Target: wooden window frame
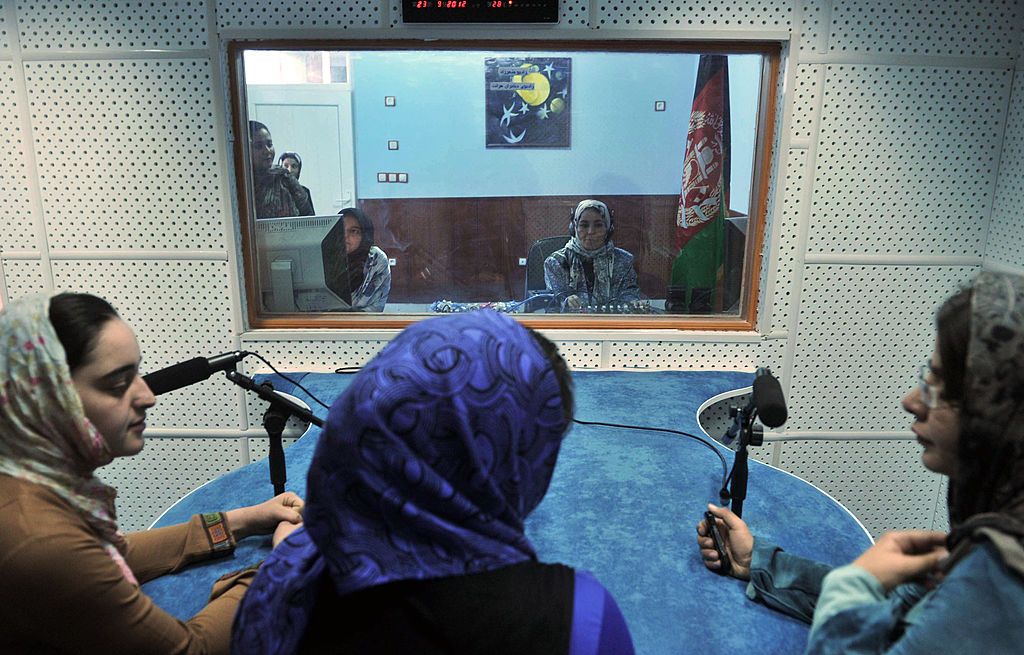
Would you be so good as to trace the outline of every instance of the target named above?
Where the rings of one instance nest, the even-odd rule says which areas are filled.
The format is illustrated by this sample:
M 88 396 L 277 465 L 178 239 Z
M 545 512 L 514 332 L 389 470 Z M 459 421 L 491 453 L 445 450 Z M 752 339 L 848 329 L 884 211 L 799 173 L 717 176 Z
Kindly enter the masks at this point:
M 775 128 L 778 83 L 782 45 L 776 41 L 734 42 L 646 39 L 598 40 L 594 39 L 560 40 L 456 39 L 450 40 L 388 39 L 341 39 L 337 40 L 232 40 L 227 43 L 232 128 L 236 136 L 232 149 L 241 232 L 241 240 L 248 325 L 250 329 L 294 329 L 321 328 L 366 330 L 403 328 L 414 322 L 442 314 L 332 313 L 302 313 L 265 315 L 259 311 L 251 198 L 249 192 L 252 186 L 247 153 L 247 126 L 245 86 L 242 76 L 242 52 L 251 49 L 269 50 L 418 51 L 445 50 L 596 52 L 644 52 L 686 54 L 758 54 L 762 56 L 762 73 L 751 186 L 752 190 L 742 278 L 744 284 L 738 315 L 692 315 L 680 314 L 646 315 L 510 314 L 524 325 L 540 329 L 622 330 L 665 329 L 679 330 L 750 331 L 756 330 L 762 252 L 764 243 Z

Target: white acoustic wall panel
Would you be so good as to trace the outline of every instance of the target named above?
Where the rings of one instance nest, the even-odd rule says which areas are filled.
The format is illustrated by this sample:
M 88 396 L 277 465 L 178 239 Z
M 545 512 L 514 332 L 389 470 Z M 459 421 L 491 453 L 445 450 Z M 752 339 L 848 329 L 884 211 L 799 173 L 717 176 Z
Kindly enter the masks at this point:
M 985 253 L 986 259 L 1024 270 L 1024 84 L 1019 73 L 1015 78 L 1004 138 L 996 193 Z
M 796 67 L 796 77 L 793 92 L 793 109 L 790 127 L 790 138 L 794 140 L 808 140 L 817 134 L 818 116 L 820 110 L 822 90 L 819 80 L 819 72 L 822 65 L 801 64 Z
M 828 37 L 828 16 L 826 0 L 801 0 L 800 5 L 801 14 L 799 51 L 803 53 L 819 53 L 825 50 Z
M 118 490 L 116 504 L 121 531 L 145 530 L 165 510 L 186 494 L 201 485 L 244 464 L 243 453 L 244 439 L 198 439 L 156 438 L 146 437 L 144 450 L 136 456 L 119 458 L 97 471 L 100 478 Z M 232 507 L 208 507 L 203 511 L 225 511 Z M 268 483 L 268 499 L 272 489 Z
M 608 367 L 621 368 L 692 370 L 737 370 L 753 372 L 758 366 L 768 366 L 777 371 L 782 367 L 784 342 L 780 340 L 762 340 L 753 342 L 737 343 L 710 341 L 610 341 L 610 356 Z
M 808 245 L 809 253 L 912 254 L 979 256 L 983 255 L 986 219 L 991 205 L 1011 76 L 1009 70 L 842 65 L 828 65 L 821 113 Z
M 562 357 L 572 369 L 598 368 L 602 366 L 602 341 L 593 340 L 568 340 L 551 337 L 552 341 L 556 344 Z
M 946 532 L 950 529 L 948 507 L 948 497 L 949 479 L 943 475 L 940 480 L 940 487 L 937 495 L 933 519 L 931 529 Z
M 16 91 L 14 66 L 9 62 L 0 62 L 0 157 L 4 163 L 0 170 L 0 204 L 3 214 L 0 220 L 0 250 L 39 250 L 37 223 L 30 196 L 30 182 L 26 152 L 27 148 Z
M 383 27 L 382 14 L 383 0 L 351 0 L 344 2 L 329 0 L 314 0 L 297 2 L 293 0 L 216 0 L 218 30 L 263 28 L 272 29 L 335 28 L 372 28 Z
M 38 260 L 5 259 L 2 263 L 7 296 L 11 300 L 35 293 L 43 292 L 45 288 L 45 282 L 42 262 Z
M 920 463 L 920 447 L 914 440 L 882 440 L 836 441 L 815 440 L 781 442 L 780 466 L 822 489 L 849 508 L 875 537 L 886 531 L 901 529 L 932 529 L 936 500 L 940 493 L 941 476 L 930 472 Z
M 780 220 L 777 261 L 773 263 L 775 267 L 775 278 L 774 301 L 770 303 L 772 331 L 784 331 L 789 329 L 790 315 L 796 299 L 796 272 L 802 265 L 802 254 L 799 249 L 799 224 L 805 210 L 805 193 L 810 180 L 807 171 L 807 151 L 802 149 L 790 149 L 784 176 L 780 181 L 784 186 L 785 194 L 781 214 L 776 216 L 776 220 Z
M 50 249 L 155 249 L 224 250 L 225 244 L 223 201 L 225 177 L 215 164 L 224 145 L 217 143 L 211 66 L 208 59 L 173 59 L 165 60 L 112 60 L 26 63 L 26 79 Z
M 793 1 L 737 0 L 701 0 L 685 2 L 651 2 L 647 0 L 617 0 L 609 2 L 594 0 L 592 3 L 595 15 L 594 27 L 599 28 L 651 27 L 656 28 L 732 28 L 787 29 L 792 27 Z
M 158 2 L 140 2 L 136 0 L 105 0 L 101 2 L 69 2 L 57 0 L 25 0 L 17 2 L 18 25 L 22 49 L 27 52 L 49 52 L 77 50 L 202 49 L 208 47 L 206 0 L 162 0 Z
M 805 269 L 798 321 L 789 403 L 788 431 L 825 430 L 841 435 L 845 431 L 888 431 L 908 429 L 908 418 L 900 406 L 900 399 L 916 383 L 918 369 L 932 353 L 934 340 L 933 315 L 938 306 L 977 271 L 977 266 L 893 266 L 809 265 Z
M 109 300 L 135 331 L 143 354 L 143 371 L 152 371 L 199 356 L 207 356 L 233 350 L 235 346 L 231 320 L 228 263 L 224 261 L 191 261 L 72 260 L 52 262 L 55 286 L 63 289 L 92 292 Z M 207 381 L 161 396 L 157 405 L 150 412 L 149 426 L 164 428 L 222 428 L 237 429 L 241 427 L 240 404 L 237 389 L 219 375 Z
M 829 50 L 834 53 L 855 54 L 1004 57 L 1015 57 L 1019 33 L 1020 8 L 1015 0 L 877 0 L 832 0 L 831 4 L 831 32 Z
M 0 56 L 7 56 L 11 53 L 13 40 L 16 38 L 16 32 L 7 21 L 7 13 L 4 9 L 4 3 L 0 3 Z
M 259 461 L 265 459 L 269 456 L 269 438 L 247 438 L 248 456 L 250 463 Z M 285 449 L 286 462 L 288 453 L 287 448 L 296 442 L 298 438 L 282 438 L 282 444 Z M 268 488 L 273 488 L 268 478 Z

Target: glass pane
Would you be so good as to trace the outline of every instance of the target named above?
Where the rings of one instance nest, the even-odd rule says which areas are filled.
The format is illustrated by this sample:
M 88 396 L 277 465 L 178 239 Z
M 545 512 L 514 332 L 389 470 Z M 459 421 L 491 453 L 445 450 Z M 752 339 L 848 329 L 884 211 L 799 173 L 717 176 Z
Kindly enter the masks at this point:
M 715 55 L 675 52 L 527 52 L 408 50 L 297 52 L 247 50 L 244 54 L 245 96 L 250 128 L 249 161 L 257 304 L 263 314 L 352 311 L 416 314 L 467 310 L 487 304 L 501 311 L 538 314 L 738 314 L 743 290 L 762 72 L 761 54 Z

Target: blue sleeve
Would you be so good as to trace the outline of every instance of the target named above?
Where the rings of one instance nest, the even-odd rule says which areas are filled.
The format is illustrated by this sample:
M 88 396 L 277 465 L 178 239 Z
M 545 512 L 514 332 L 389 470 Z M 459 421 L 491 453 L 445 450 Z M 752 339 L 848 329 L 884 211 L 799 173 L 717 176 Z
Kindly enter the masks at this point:
M 575 578 L 573 619 L 569 655 L 634 655 L 634 649 L 629 631 L 622 613 L 611 595 L 593 575 L 585 571 L 575 571 Z
M 825 575 L 831 570 L 830 566 L 785 552 L 775 544 L 755 537 L 749 583 L 746 591 L 748 598 L 810 624 Z
M 934 655 L 944 653 L 1019 653 L 1024 640 L 1024 580 L 1007 570 L 992 547 L 987 543 L 977 548 L 955 567 L 938 587 L 912 608 L 907 607 L 898 593 L 878 600 L 865 595 L 862 601 L 830 614 L 812 630 L 806 652 L 810 654 L 829 653 L 861 654 L 866 653 L 886 653 L 894 655 Z M 823 593 L 823 604 L 832 591 L 827 581 Z

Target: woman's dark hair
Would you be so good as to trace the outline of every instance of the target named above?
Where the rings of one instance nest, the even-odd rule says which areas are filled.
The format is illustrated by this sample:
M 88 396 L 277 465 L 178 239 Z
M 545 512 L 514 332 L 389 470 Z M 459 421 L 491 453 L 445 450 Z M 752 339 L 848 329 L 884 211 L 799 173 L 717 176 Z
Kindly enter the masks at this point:
M 948 299 L 940 308 L 936 315 L 937 339 L 937 348 L 941 361 L 942 399 L 955 406 L 961 406 L 964 399 L 967 352 L 970 339 L 970 323 L 972 292 L 971 288 L 965 288 Z
M 265 130 L 270 132 L 269 128 L 264 124 L 258 121 L 250 120 L 249 123 L 249 131 L 250 139 L 255 139 L 257 133 L 261 130 Z
M 565 420 L 567 429 L 574 417 L 574 396 L 572 378 L 567 364 L 560 354 L 556 345 L 540 333 L 530 328 L 526 328 L 530 334 L 539 346 L 544 356 L 551 364 L 559 386 Z
M 343 221 L 346 216 L 350 216 L 356 219 L 362 231 L 362 239 L 359 250 L 364 257 L 369 248 L 375 244 L 375 233 L 372 221 L 365 212 L 360 209 L 355 207 L 342 209 L 339 213 Z
M 48 312 L 49 318 L 65 351 L 69 368 L 73 372 L 87 361 L 102 328 L 107 322 L 118 317 L 116 310 L 106 301 L 96 296 L 82 293 L 61 293 L 51 298 Z
M 283 165 L 284 159 L 294 159 L 298 165 L 300 172 L 302 168 L 302 162 L 301 158 L 297 152 L 287 151 L 280 154 L 278 158 L 278 165 Z

